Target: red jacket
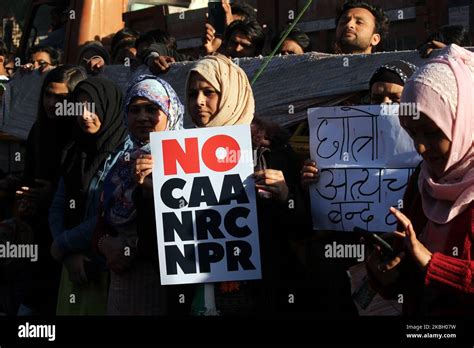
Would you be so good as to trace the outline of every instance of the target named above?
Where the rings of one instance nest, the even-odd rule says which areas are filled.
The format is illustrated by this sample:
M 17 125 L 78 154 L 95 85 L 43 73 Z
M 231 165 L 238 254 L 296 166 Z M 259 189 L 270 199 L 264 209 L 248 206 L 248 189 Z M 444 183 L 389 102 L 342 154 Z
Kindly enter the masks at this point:
M 458 257 L 437 252 L 433 253 L 432 258 L 424 275 L 410 258 L 401 269 L 405 279 L 403 286 L 406 297 L 404 304 L 404 313 L 410 315 L 416 314 L 431 315 L 446 315 L 465 316 L 474 314 L 474 261 L 472 257 L 474 253 L 474 201 L 469 208 L 453 220 L 445 249 L 450 251 L 456 248 Z M 404 202 L 409 204 L 403 212 L 410 218 L 417 233 L 421 233 L 427 223 L 427 219 L 423 212 L 421 201 L 421 196 L 417 188 L 418 170 L 412 177 L 406 191 Z

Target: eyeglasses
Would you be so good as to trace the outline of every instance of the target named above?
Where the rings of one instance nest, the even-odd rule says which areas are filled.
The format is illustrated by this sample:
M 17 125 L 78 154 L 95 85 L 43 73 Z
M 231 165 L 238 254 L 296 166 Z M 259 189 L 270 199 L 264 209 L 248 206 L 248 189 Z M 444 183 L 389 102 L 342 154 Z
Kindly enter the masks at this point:
M 30 63 L 34 65 L 35 63 L 38 64 L 41 69 L 43 69 L 48 66 L 52 64 L 43 60 L 38 60 L 36 61 L 30 61 Z

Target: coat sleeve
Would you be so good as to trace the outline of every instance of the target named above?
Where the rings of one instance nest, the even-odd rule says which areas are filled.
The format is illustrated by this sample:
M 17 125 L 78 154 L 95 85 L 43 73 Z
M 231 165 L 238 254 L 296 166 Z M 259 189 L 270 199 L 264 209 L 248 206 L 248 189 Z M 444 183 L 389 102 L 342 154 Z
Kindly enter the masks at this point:
M 462 295 L 467 295 L 470 300 L 474 301 L 474 280 L 473 276 L 474 270 L 474 261 L 472 261 L 472 241 L 474 238 L 474 209 L 471 209 L 471 212 L 467 214 L 467 223 L 470 227 L 465 237 L 464 244 L 464 256 L 462 259 L 446 255 L 438 252 L 433 254 L 430 262 L 428 265 L 425 277 L 425 285 L 428 286 L 442 287 L 446 289 Z M 463 222 L 456 226 L 452 228 L 461 228 L 466 224 Z
M 52 234 L 53 239 L 55 239 L 63 233 L 64 229 L 64 214 L 65 194 L 65 190 L 64 181 L 62 177 L 59 182 L 50 207 L 49 212 L 49 224 L 50 230 Z
M 80 224 L 71 229 L 65 231 L 55 239 L 60 249 L 64 250 L 65 252 L 69 252 L 89 250 L 91 246 L 93 234 L 97 224 L 98 216 L 94 215 Z
M 97 214 L 91 217 L 75 227 L 67 230 L 64 229 L 65 199 L 65 190 L 64 181 L 61 177 L 49 211 L 49 224 L 53 239 L 62 251 L 68 252 L 84 250 L 88 250 L 90 246 L 93 232 L 97 222 Z
M 464 260 L 438 253 L 434 253 L 428 266 L 425 278 L 425 286 L 439 286 L 450 289 L 456 292 L 472 295 L 474 301 L 474 281 L 473 277 L 474 269 L 474 262 L 469 260 Z

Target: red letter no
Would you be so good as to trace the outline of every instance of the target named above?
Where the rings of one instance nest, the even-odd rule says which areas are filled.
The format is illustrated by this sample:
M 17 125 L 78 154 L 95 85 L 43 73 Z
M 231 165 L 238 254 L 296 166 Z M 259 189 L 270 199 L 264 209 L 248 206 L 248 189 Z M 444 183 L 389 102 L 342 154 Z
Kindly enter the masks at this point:
M 179 163 L 186 174 L 200 173 L 198 139 L 196 138 L 187 138 L 185 141 L 185 150 L 184 152 L 177 140 L 173 139 L 169 140 L 163 140 L 162 145 L 163 154 L 164 172 L 165 175 L 177 175 L 177 163 Z
M 224 172 L 228 171 L 232 169 L 238 164 L 240 157 L 240 147 L 237 141 L 233 138 L 229 136 L 225 135 L 219 135 L 210 138 L 207 140 L 202 149 L 202 159 L 206 166 L 210 169 L 216 172 Z M 216 150 L 220 148 L 224 148 L 226 152 L 226 157 L 221 159 L 217 158 L 216 154 Z

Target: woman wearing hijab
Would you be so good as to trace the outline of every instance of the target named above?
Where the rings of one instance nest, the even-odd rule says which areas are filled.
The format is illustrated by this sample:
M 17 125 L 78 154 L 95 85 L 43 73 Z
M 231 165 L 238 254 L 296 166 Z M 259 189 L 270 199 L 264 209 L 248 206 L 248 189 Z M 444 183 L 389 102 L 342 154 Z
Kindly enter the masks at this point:
M 60 164 L 63 149 L 70 142 L 73 128 L 75 121 L 73 117 L 69 117 L 60 113 L 57 107 L 58 102 L 62 106 L 67 100 L 69 94 L 72 93 L 77 84 L 87 78 L 87 74 L 82 68 L 72 65 L 62 65 L 47 74 L 42 85 L 40 102 L 38 108 L 38 116 L 30 131 L 27 142 L 27 154 L 23 178 L 23 182 L 27 185 L 33 185 L 36 179 L 40 179 L 50 181 L 54 188 L 60 176 Z
M 153 253 L 156 240 L 153 197 L 151 190 L 151 176 L 137 175 L 134 165 L 136 160 L 148 158 L 150 151 L 150 132 L 182 130 L 184 108 L 176 93 L 168 83 L 152 75 L 140 75 L 129 86 L 125 100 L 125 114 L 124 123 L 128 126 L 129 134 L 126 141 L 124 154 L 116 163 L 105 180 L 103 197 L 104 217 L 101 225 L 102 235 L 96 239 L 97 251 L 106 257 L 111 274 L 107 311 L 108 315 L 163 315 L 167 313 L 165 288 L 161 288 L 157 255 Z M 128 247 L 130 255 L 125 255 L 123 250 Z
M 284 281 L 288 276 L 283 269 L 290 257 L 288 234 L 291 230 L 288 223 L 297 219 L 303 205 L 299 201 L 297 157 L 287 143 L 284 147 L 283 155 L 268 143 L 267 154 L 260 157 L 267 165 L 258 167 L 254 175 L 259 198 L 257 200 L 263 277 L 262 281 L 237 282 L 226 282 L 199 286 L 193 305 L 193 313 L 200 315 L 242 315 L 258 312 L 276 311 L 276 298 L 279 288 L 285 287 Z M 225 56 L 217 55 L 207 57 L 196 63 L 189 73 L 186 85 L 186 102 L 188 115 L 197 127 L 214 127 L 251 124 L 254 118 L 255 104 L 251 87 L 245 72 Z M 259 122 L 260 127 L 252 127 L 257 131 L 268 130 Z M 255 150 L 261 144 L 255 143 Z M 271 136 L 267 141 L 275 140 Z M 257 161 L 260 165 L 263 161 Z
M 65 148 L 62 167 L 63 172 L 50 210 L 49 219 L 50 227 L 54 240 L 51 250 L 54 258 L 64 264 L 57 310 L 57 314 L 75 314 L 92 315 L 105 313 L 107 278 L 91 255 L 90 248 L 93 231 L 96 225 L 100 190 L 107 173 L 122 153 L 116 151 L 126 138 L 126 129 L 122 123 L 122 94 L 118 87 L 111 81 L 99 78 L 90 78 L 76 85 L 73 96 L 76 106 L 81 106 L 82 110 L 77 118 L 77 125 L 72 142 Z
M 111 60 L 109 53 L 100 41 L 89 41 L 83 45 L 79 53 L 78 64 L 82 66 L 86 69 L 89 74 L 96 75 L 105 65 L 109 65 Z
M 399 231 L 393 234 L 399 241 L 397 257 L 388 263 L 380 263 L 380 252 L 375 252 L 367 262 L 374 281 L 386 296 L 394 293 L 405 295 L 404 314 L 472 316 L 474 308 L 474 284 L 472 276 L 474 265 L 472 258 L 474 251 L 473 239 L 474 233 L 474 110 L 472 104 L 474 96 L 474 54 L 456 45 L 451 45 L 445 49 L 442 55 L 423 66 L 407 83 L 401 99 L 402 103 L 416 103 L 421 116 L 400 115 L 400 123 L 412 138 L 418 151 L 423 158 L 421 166 L 414 174 L 405 194 L 405 208 L 403 213 L 393 208 L 390 210 L 399 222 Z M 394 284 L 393 278 L 401 280 Z
M 25 168 L 23 174 L 23 185 L 17 193 L 18 199 L 24 204 L 33 205 L 35 213 L 29 222 L 35 233 L 35 243 L 39 245 L 39 261 L 33 264 L 29 286 L 22 303 L 24 314 L 27 308 L 45 314 L 55 313 L 57 298 L 57 291 L 60 273 L 56 263 L 50 255 L 51 235 L 49 231 L 47 214 L 60 177 L 60 165 L 62 152 L 64 148 L 70 141 L 75 122 L 74 118 L 58 112 L 57 103 L 63 104 L 79 82 L 85 80 L 87 76 L 85 71 L 79 67 L 71 65 L 63 65 L 54 69 L 47 74 L 42 85 L 37 119 L 30 131 L 27 139 Z
M 385 64 L 378 68 L 372 77 L 369 84 L 370 88 L 371 104 L 383 104 L 400 103 L 400 99 L 406 82 L 413 74 L 417 68 L 416 66 L 408 62 L 402 60 L 398 60 Z
M 186 99 L 187 111 L 193 122 L 198 128 L 205 127 L 216 127 L 238 125 L 250 125 L 254 117 L 255 109 L 255 103 L 252 90 L 247 76 L 244 71 L 223 55 L 207 56 L 196 63 L 189 73 L 186 84 Z

